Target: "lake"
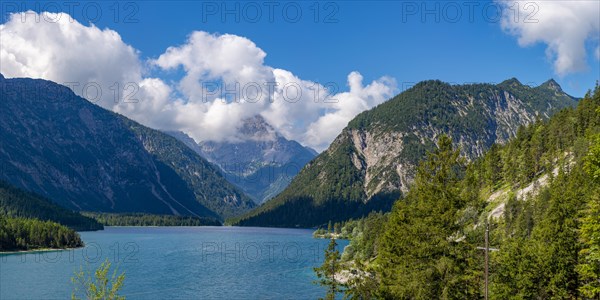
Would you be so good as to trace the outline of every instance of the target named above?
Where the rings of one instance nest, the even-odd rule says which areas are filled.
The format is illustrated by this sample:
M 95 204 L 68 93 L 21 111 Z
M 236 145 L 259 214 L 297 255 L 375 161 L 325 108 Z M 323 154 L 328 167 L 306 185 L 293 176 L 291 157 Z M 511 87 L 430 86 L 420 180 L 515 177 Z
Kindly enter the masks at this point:
M 106 227 L 104 231 L 80 233 L 86 244 L 85 248 L 61 251 L 11 254 L 0 255 L 0 299 L 69 299 L 73 288 L 70 279 L 81 267 L 93 270 L 107 258 L 127 275 L 122 293 L 129 299 L 188 299 L 193 298 L 218 299 L 314 299 L 324 296 L 324 289 L 311 283 L 316 279 L 312 268 L 321 265 L 328 240 L 312 238 L 312 230 L 301 229 L 251 228 L 241 227 Z M 347 241 L 338 241 L 340 251 L 347 245 Z

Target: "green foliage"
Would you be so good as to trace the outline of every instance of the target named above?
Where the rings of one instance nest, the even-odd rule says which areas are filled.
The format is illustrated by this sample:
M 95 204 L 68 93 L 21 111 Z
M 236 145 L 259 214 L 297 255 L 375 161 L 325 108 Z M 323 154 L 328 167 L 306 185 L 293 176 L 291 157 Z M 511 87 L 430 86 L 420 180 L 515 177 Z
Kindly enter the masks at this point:
M 62 225 L 49 221 L 42 221 L 33 219 L 15 218 L 10 218 L 0 215 L 0 251 L 17 251 L 41 249 L 60 249 L 82 247 L 83 243 L 78 233 Z
M 359 300 L 375 299 L 379 297 L 379 284 L 380 280 L 377 276 L 377 273 L 369 266 L 357 260 L 354 269 L 354 276 L 350 277 L 347 283 L 345 284 L 346 288 L 344 292 L 344 299 L 355 299 Z
M 590 146 L 589 153 L 585 160 L 584 166 L 585 170 L 589 173 L 593 180 L 600 182 L 600 134 L 595 137 L 595 143 Z
M 600 88 L 592 94 L 588 94 L 575 109 L 565 109 L 545 122 L 540 121 L 519 129 L 517 136 L 504 146 L 494 146 L 481 158 L 470 163 L 464 172 L 455 150 L 448 147 L 449 143 L 440 141 L 438 149 L 419 167 L 415 184 L 405 198 L 397 201 L 376 243 L 378 247 L 374 263 L 369 266 L 362 266 L 362 271 L 371 270 L 372 285 L 366 290 L 376 297 L 402 299 L 481 299 L 483 292 L 483 253 L 475 248 L 483 245 L 483 222 L 500 203 L 504 204 L 503 218 L 491 218 L 490 244 L 501 251 L 491 253 L 490 272 L 490 299 L 554 299 L 599 298 L 600 291 L 600 182 L 596 179 L 600 122 Z M 358 267 L 363 260 L 353 258 Z
M 388 214 L 384 214 L 381 212 L 371 212 L 367 217 L 356 220 L 352 220 L 345 222 L 341 230 L 341 238 L 350 238 L 350 243 L 344 250 L 342 257 L 344 261 L 350 261 L 367 262 L 377 255 L 378 247 L 377 240 L 383 231 L 380 229 L 384 227 L 388 217 Z
M 578 277 L 575 269 L 579 258 L 578 228 L 579 224 L 578 219 L 579 212 L 588 200 L 591 194 L 591 188 L 589 180 L 582 171 L 580 165 L 576 165 L 569 173 L 562 172 L 541 192 L 534 198 L 527 200 L 527 205 L 522 200 L 515 203 L 523 213 L 519 214 L 526 218 L 527 222 L 515 222 L 506 235 L 499 235 L 501 246 L 499 255 L 494 258 L 495 276 L 492 281 L 492 290 L 495 298 L 502 299 L 515 296 L 523 298 L 541 297 L 546 298 L 575 298 L 578 294 Z
M 23 218 L 32 218 L 44 221 L 53 221 L 78 231 L 93 230 L 102 230 L 104 226 L 94 220 L 72 211 L 59 206 L 53 203 L 49 200 L 38 195 L 21 190 L 5 182 L 0 180 L 0 214 L 8 217 Z
M 329 300 L 334 300 L 337 294 L 343 291 L 341 285 L 336 278 L 336 274 L 338 274 L 341 270 L 340 258 L 340 254 L 337 248 L 337 243 L 333 237 L 325 251 L 325 256 L 323 264 L 319 267 L 313 269 L 317 276 L 318 280 L 314 282 L 319 285 L 323 286 L 327 288 L 327 293 L 324 299 Z
M 591 298 L 600 298 L 600 188 L 596 188 L 584 211 L 579 232 L 581 243 L 580 258 L 577 268 L 580 278 L 581 283 L 579 290 L 584 297 Z M 584 167 L 589 175 L 596 183 L 600 183 L 600 136 L 596 136 L 594 144 L 590 148 L 589 154 L 586 158 Z
M 221 224 L 218 220 L 211 218 L 207 218 L 191 216 L 158 215 L 145 214 L 141 213 L 122 213 L 124 214 L 107 213 L 83 212 L 82 214 L 93 219 L 106 226 L 220 226 Z
M 596 169 L 597 150 L 594 136 L 600 131 L 600 116 L 596 111 L 600 105 L 600 92 L 597 88 L 595 93 L 586 95 L 577 108 L 562 111 L 545 123 L 539 123 L 521 130 L 516 139 L 502 148 L 504 169 L 502 181 L 517 186 L 523 186 L 543 172 L 550 173 L 549 184 L 526 202 L 510 199 L 506 204 L 505 221 L 500 223 L 496 235 L 501 250 L 493 258 L 492 297 L 497 299 L 516 298 L 526 299 L 533 298 L 577 298 L 581 294 L 589 298 L 598 296 L 598 268 L 597 252 L 593 236 L 598 233 L 596 204 L 598 192 L 597 182 L 592 182 Z M 555 168 L 560 168 L 556 177 L 551 174 Z M 523 159 L 528 156 L 532 158 L 526 164 Z M 516 161 L 510 157 L 520 157 Z
M 74 290 L 71 297 L 74 300 L 80 299 L 99 300 L 123 300 L 126 298 L 118 293 L 123 286 L 125 278 L 125 273 L 118 274 L 117 268 L 110 276 L 109 274 L 112 265 L 107 258 L 94 273 L 92 276 L 89 271 L 85 272 L 82 267 L 71 279 L 74 286 Z
M 556 113 L 551 119 L 546 122 L 539 121 L 529 126 L 519 128 L 516 137 L 509 143 L 503 146 L 495 146 L 481 159 L 475 161 L 472 167 L 477 175 L 480 187 L 488 186 L 497 187 L 497 184 L 508 184 L 516 187 L 528 184 L 542 173 L 547 172 L 566 159 L 574 159 L 564 155 L 569 151 L 575 155 L 580 155 L 580 148 L 587 149 L 589 141 L 593 139 L 594 133 L 600 132 L 600 116 L 596 111 L 600 103 L 600 94 L 597 90 L 593 95 L 589 94 L 579 102 L 578 106 L 574 109 L 568 108 Z M 596 155 L 590 155 L 586 160 L 586 168 L 596 168 L 600 163 L 597 158 L 600 154 L 600 150 L 592 146 L 589 151 Z
M 381 244 L 377 262 L 378 270 L 381 276 L 381 289 L 384 296 L 399 299 L 419 298 L 428 299 L 440 298 L 445 299 L 461 299 L 473 297 L 477 290 L 476 284 L 464 276 L 468 265 L 467 256 L 471 253 L 468 249 L 472 247 L 455 235 L 460 229 L 460 225 L 457 221 L 458 212 L 466 205 L 460 194 L 459 184 L 464 173 L 464 165 L 458 150 L 453 150 L 450 138 L 443 136 L 438 140 L 438 149 L 428 155 L 428 159 L 419 166 L 414 186 L 404 200 L 396 202 L 381 238 Z
M 577 268 L 580 278 L 580 285 L 579 290 L 583 296 L 591 299 L 600 297 L 600 189 L 596 189 L 595 194 L 590 200 L 582 218 L 582 222 L 579 233 L 582 246 L 579 253 L 580 259 Z

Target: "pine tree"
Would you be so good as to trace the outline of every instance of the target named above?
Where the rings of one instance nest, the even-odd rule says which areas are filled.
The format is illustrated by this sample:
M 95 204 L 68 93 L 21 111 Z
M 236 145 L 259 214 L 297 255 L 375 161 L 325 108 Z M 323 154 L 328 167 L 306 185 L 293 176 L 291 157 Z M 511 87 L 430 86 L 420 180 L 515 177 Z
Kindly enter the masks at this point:
M 465 280 L 466 256 L 469 246 L 459 241 L 458 213 L 465 203 L 460 195 L 460 182 L 464 169 L 464 161 L 459 156 L 459 151 L 453 149 L 450 138 L 443 136 L 438 140 L 438 149 L 428 155 L 428 159 L 419 166 L 414 185 L 404 200 L 396 202 L 381 240 L 380 252 L 377 261 L 381 278 L 381 291 L 384 297 L 402 299 L 459 299 L 473 297 L 472 293 L 479 288 L 471 288 Z
M 596 187 L 594 195 L 589 201 L 583 217 L 580 232 L 580 239 L 582 243 L 582 248 L 580 252 L 580 262 L 577 268 L 581 283 L 579 290 L 583 296 L 590 298 L 600 298 L 600 195 L 600 188 Z M 587 172 L 596 184 L 600 184 L 600 135 L 595 138 L 595 143 L 590 147 L 590 151 L 585 161 L 585 168 Z
M 329 300 L 335 299 L 336 294 L 342 292 L 342 287 L 335 277 L 341 269 L 340 260 L 341 257 L 339 252 L 337 249 L 337 244 L 334 238 L 332 238 L 325 252 L 325 258 L 323 263 L 320 267 L 314 268 L 314 270 L 319 280 L 315 281 L 316 284 L 323 286 L 327 288 L 327 293 L 324 299 Z
M 600 195 L 600 189 L 596 189 L 596 195 L 590 200 L 585 216 L 582 220 L 582 224 L 580 230 L 580 239 L 582 243 L 582 248 L 579 253 L 580 257 L 580 262 L 577 269 L 580 279 L 580 285 L 579 290 L 583 296 L 592 299 L 596 299 L 600 298 Z
M 342 224 L 338 222 L 337 221 L 334 225 L 334 233 L 336 234 L 340 234 L 341 232 L 341 226 Z

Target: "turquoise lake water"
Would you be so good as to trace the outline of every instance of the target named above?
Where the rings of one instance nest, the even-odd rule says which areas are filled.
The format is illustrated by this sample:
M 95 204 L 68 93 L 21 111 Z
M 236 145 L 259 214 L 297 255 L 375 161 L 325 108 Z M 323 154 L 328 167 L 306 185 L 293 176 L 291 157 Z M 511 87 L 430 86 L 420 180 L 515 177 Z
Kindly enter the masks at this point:
M 80 233 L 86 244 L 85 248 L 62 251 L 0 255 L 0 299 L 66 299 L 70 297 L 73 286 L 69 280 L 81 266 L 93 270 L 107 258 L 127 274 L 122 292 L 129 299 L 312 299 L 324 296 L 324 289 L 311 283 L 316 279 L 312 268 L 322 264 L 324 252 L 329 240 L 312 239 L 312 230 L 295 229 L 223 227 L 107 227 L 104 231 Z M 338 241 L 340 252 L 348 241 Z

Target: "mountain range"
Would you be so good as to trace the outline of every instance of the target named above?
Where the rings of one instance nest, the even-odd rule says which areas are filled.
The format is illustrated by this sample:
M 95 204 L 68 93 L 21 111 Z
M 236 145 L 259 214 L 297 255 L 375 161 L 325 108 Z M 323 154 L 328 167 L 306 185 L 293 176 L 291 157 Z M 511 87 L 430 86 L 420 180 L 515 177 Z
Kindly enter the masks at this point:
M 0 164 L 0 179 L 19 188 L 39 194 L 66 208 L 78 211 L 123 212 L 137 212 L 210 217 L 221 220 L 247 211 L 255 206 L 254 202 L 238 188 L 226 180 L 217 168 L 178 140 L 159 131 L 151 129 L 100 107 L 76 95 L 67 87 L 45 80 L 20 78 L 6 79 L 0 74 Z
M 146 127 L 121 115 L 106 110 L 76 95 L 66 87 L 49 81 L 23 78 L 7 79 L 0 75 L 0 180 L 21 189 L 38 194 L 69 210 L 117 213 L 128 212 L 198 216 L 222 220 L 229 218 L 228 223 L 249 226 L 311 227 L 362 216 L 374 210 L 389 210 L 393 202 L 408 190 L 413 180 L 417 163 L 436 146 L 433 141 L 443 134 L 450 136 L 465 158 L 471 160 L 480 156 L 495 143 L 502 144 L 515 135 L 521 126 L 547 118 L 560 109 L 575 106 L 577 99 L 566 94 L 553 79 L 535 87 L 524 85 L 514 78 L 496 85 L 486 84 L 453 85 L 435 80 L 421 82 L 386 102 L 355 117 L 326 150 L 319 155 L 314 151 L 282 136 L 259 115 L 245 120 L 239 130 L 242 139 L 235 141 L 196 141 L 182 132 L 163 132 Z
M 238 141 L 202 141 L 198 143 L 183 132 L 167 132 L 181 141 L 200 155 L 219 167 L 227 180 L 237 186 L 249 196 L 259 205 L 283 191 L 304 165 L 305 165 L 318 154 L 315 150 L 303 146 L 295 141 L 287 139 L 278 133 L 262 116 L 258 115 L 244 120 L 239 130 Z
M 547 118 L 560 109 L 576 105 L 577 99 L 566 94 L 553 79 L 535 87 L 526 86 L 513 78 L 496 85 L 488 84 L 453 85 L 435 80 L 421 82 L 384 103 L 355 117 L 326 150 L 304 167 L 287 188 L 278 196 L 245 215 L 228 221 L 232 224 L 246 226 L 310 227 L 323 225 L 329 221 L 339 221 L 362 216 L 373 210 L 389 210 L 393 202 L 409 189 L 414 177 L 416 165 L 427 153 L 435 148 L 434 142 L 440 135 L 445 134 L 451 137 L 463 157 L 470 160 L 480 156 L 495 143 L 503 144 L 516 134 L 521 126 Z

